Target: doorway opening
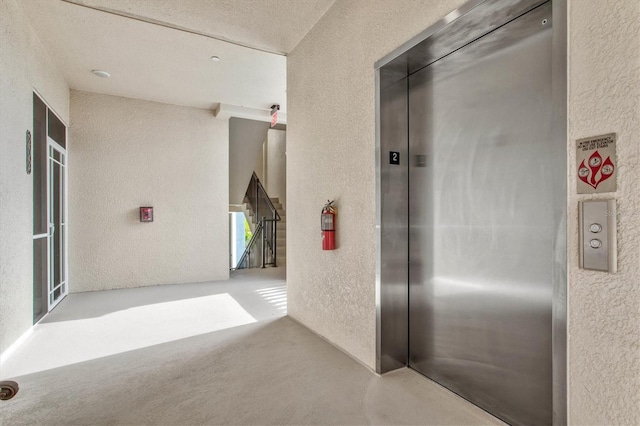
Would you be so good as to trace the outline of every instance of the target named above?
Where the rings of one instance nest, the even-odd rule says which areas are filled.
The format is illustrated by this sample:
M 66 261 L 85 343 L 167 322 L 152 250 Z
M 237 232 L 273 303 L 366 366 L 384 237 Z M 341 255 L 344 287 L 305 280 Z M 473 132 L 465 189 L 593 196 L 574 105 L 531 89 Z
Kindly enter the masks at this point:
M 56 306 L 68 293 L 68 267 L 67 244 L 68 239 L 67 224 L 67 177 L 68 157 L 66 148 L 67 140 L 67 130 L 65 124 L 34 91 L 33 98 L 33 136 L 32 140 L 33 210 L 33 323 L 36 323 Z
M 265 122 L 232 117 L 229 122 L 229 200 L 230 270 L 272 267 L 284 267 L 286 262 L 286 125 L 278 124 L 269 129 L 269 123 Z

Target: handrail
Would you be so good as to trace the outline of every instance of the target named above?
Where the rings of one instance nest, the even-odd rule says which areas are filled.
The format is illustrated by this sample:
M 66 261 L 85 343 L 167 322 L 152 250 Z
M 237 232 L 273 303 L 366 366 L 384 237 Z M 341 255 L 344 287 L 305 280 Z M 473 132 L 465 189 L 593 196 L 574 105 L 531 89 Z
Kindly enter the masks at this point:
M 253 221 L 257 226 L 251 239 L 238 263 L 234 269 L 238 269 L 251 268 L 251 256 L 259 242 L 261 243 L 260 249 L 261 255 L 261 267 L 263 268 L 268 265 L 277 266 L 276 258 L 277 256 L 277 222 L 281 221 L 281 217 L 260 181 L 255 172 L 253 172 L 245 196 L 250 206 L 254 213 L 253 217 Z M 257 235 L 262 235 L 260 240 Z
M 251 187 L 253 183 L 255 185 L 256 195 L 256 199 L 258 199 L 260 195 L 264 199 L 271 214 L 273 219 L 277 221 L 281 220 L 280 216 L 267 193 L 265 189 L 261 183 L 256 173 L 253 171 L 252 175 L 248 190 L 248 192 Z M 259 218 L 258 210 L 254 210 L 255 214 L 254 217 Z M 258 208 L 260 204 L 256 203 L 256 208 Z M 254 205 L 251 203 L 253 208 Z
M 251 255 L 253 248 L 256 244 L 258 237 L 262 232 L 262 223 L 259 223 L 255 230 L 240 259 L 234 269 L 247 269 L 251 267 L 250 265 Z

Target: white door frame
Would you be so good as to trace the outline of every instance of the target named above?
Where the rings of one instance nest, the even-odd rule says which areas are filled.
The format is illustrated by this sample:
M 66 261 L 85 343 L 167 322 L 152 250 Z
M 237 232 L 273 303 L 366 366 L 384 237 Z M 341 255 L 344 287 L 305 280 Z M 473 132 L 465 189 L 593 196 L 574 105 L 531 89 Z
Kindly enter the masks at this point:
M 47 160 L 46 165 L 47 187 L 47 221 L 48 225 L 47 240 L 47 313 L 51 311 L 68 293 L 68 201 L 68 155 L 67 150 L 60 145 L 47 135 Z M 50 165 L 52 161 L 61 165 L 62 173 L 62 189 L 63 193 L 60 202 L 61 215 L 60 213 L 61 226 L 63 234 L 61 239 L 63 260 L 61 267 L 61 275 L 63 278 L 58 286 L 63 286 L 60 296 L 56 300 L 52 300 L 52 295 L 58 285 L 52 287 L 53 270 L 52 259 L 51 240 L 53 236 L 51 232 L 51 201 L 52 193 L 51 170 Z M 51 149 L 58 151 L 62 154 L 62 162 L 57 161 L 52 157 Z

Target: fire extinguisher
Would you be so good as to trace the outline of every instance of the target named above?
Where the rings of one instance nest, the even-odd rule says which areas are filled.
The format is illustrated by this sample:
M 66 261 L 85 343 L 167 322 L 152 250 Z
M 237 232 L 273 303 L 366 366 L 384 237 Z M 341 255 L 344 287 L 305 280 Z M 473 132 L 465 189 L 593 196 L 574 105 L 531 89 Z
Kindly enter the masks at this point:
M 330 201 L 328 200 L 322 210 L 321 217 L 322 245 L 322 250 L 335 250 L 335 224 L 336 210 L 333 205 L 334 201 Z

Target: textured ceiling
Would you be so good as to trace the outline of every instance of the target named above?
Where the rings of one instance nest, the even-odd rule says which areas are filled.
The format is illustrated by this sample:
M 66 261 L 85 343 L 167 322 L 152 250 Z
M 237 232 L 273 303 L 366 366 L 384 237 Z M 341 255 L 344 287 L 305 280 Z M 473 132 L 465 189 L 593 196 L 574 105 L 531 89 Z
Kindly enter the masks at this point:
M 286 112 L 286 57 L 278 53 L 291 51 L 335 0 L 69 0 L 24 0 L 18 2 L 44 45 L 69 85 L 73 89 L 210 109 L 220 103 L 267 110 L 274 103 L 280 104 L 282 112 Z M 104 79 L 91 74 L 92 69 L 107 70 L 112 78 Z M 221 57 L 220 63 L 209 60 L 212 55 Z
M 68 0 L 76 3 L 105 10 L 113 11 L 131 16 L 140 17 L 189 29 L 226 40 L 276 53 L 285 54 L 290 52 L 309 31 L 336 0 Z

